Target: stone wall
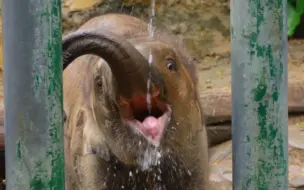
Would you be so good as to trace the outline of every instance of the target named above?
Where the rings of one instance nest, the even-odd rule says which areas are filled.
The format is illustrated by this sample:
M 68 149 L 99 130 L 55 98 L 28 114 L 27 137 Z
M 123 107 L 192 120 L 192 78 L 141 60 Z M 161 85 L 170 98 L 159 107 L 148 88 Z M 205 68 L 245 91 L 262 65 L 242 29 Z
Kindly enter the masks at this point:
M 229 0 L 220 0 L 216 1 L 202 0 L 155 0 L 156 4 L 156 12 L 157 24 L 170 30 L 176 35 L 182 39 L 189 49 L 190 53 L 199 59 L 207 55 L 213 55 L 228 56 L 229 52 Z M 62 0 L 63 31 L 63 35 L 74 30 L 89 19 L 95 16 L 107 13 L 123 13 L 133 15 L 142 19 L 148 20 L 151 10 L 151 0 Z M 0 38 L 0 70 L 2 70 L 2 38 Z M 0 37 L 2 33 L 2 19 L 0 19 Z M 2 6 L 2 0 L 0 0 Z
M 208 1 L 206 0 L 156 0 L 156 16 L 158 25 L 167 28 L 183 40 L 189 49 L 191 54 L 199 59 L 207 55 L 225 55 L 229 54 L 229 36 L 230 32 L 229 27 L 229 0 Z M 151 8 L 150 6 L 151 0 L 63 0 L 63 29 L 65 34 L 75 29 L 80 25 L 89 19 L 97 15 L 101 15 L 107 13 L 123 13 L 132 15 L 147 20 L 151 12 Z

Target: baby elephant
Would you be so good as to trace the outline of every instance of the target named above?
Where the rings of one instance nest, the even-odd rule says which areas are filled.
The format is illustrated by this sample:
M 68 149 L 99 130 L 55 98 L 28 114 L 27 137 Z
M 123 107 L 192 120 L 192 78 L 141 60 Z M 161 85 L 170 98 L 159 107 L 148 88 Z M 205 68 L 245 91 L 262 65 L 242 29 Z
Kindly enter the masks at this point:
M 197 80 L 195 74 L 195 66 L 180 43 L 171 35 L 163 31 L 156 31 L 153 40 L 149 34 L 147 23 L 134 17 L 121 14 L 108 14 L 91 19 L 76 31 L 63 38 L 64 98 L 64 108 L 66 116 L 65 127 L 65 146 L 66 190 L 115 190 L 119 189 L 134 190 L 201 190 L 208 189 L 208 154 L 207 137 L 196 88 Z

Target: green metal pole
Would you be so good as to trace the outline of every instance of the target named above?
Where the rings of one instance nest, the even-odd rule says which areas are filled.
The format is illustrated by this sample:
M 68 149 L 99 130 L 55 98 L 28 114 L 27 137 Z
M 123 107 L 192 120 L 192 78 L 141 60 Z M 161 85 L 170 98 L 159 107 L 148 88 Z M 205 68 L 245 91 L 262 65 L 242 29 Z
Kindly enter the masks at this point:
M 4 83 L 5 121 L 6 179 L 7 177 L 6 188 L 10 190 L 64 190 L 64 156 L 63 133 L 62 77 L 61 26 L 61 0 L 3 0 L 3 33 L 4 55 Z
M 232 98 L 232 118 L 233 150 L 233 184 L 234 190 L 288 190 L 288 135 L 287 131 L 288 123 L 287 100 L 287 13 L 287 0 L 231 0 L 231 54 Z

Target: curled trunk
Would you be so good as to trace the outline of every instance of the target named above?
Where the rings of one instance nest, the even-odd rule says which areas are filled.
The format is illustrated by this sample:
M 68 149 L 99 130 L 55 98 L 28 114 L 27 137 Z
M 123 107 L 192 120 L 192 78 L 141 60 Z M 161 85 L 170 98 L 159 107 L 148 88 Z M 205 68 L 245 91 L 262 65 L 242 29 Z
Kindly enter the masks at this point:
M 155 70 L 149 70 L 151 69 L 145 57 L 139 52 L 133 46 L 120 36 L 116 35 L 109 31 L 100 31 L 81 29 L 67 36 L 63 39 L 62 52 L 63 50 L 63 69 L 67 68 L 75 59 L 83 55 L 88 54 L 96 55 L 104 59 L 108 63 L 117 82 L 117 89 L 119 90 L 119 94 L 127 98 L 131 98 L 132 93 L 137 92 L 146 93 L 147 89 L 146 84 L 147 86 L 148 73 L 152 71 L 152 80 L 157 78 Z

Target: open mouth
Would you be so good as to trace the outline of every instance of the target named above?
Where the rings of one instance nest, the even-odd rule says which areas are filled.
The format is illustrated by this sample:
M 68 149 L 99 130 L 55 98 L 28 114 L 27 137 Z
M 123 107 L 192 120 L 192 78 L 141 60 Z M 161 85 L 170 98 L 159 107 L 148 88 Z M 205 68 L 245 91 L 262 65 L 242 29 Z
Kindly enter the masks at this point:
M 168 125 L 170 121 L 171 113 L 172 112 L 170 106 L 156 97 L 151 97 L 150 104 L 148 104 L 147 98 L 146 94 L 142 96 L 135 97 L 131 100 L 127 101 L 123 101 L 121 108 L 121 112 L 122 120 L 132 128 L 135 132 L 139 133 L 145 137 L 149 142 L 155 146 L 159 146 L 162 137 L 165 129 Z

